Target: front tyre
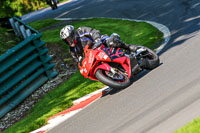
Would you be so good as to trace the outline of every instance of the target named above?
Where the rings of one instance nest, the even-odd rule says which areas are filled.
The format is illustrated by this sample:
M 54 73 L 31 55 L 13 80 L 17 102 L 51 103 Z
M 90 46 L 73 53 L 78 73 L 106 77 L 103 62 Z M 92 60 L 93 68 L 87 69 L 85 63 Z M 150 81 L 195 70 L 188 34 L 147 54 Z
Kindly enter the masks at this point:
M 120 80 L 116 78 L 114 78 L 108 74 L 109 72 L 105 70 L 99 69 L 98 69 L 95 74 L 95 75 L 98 80 L 106 85 L 110 86 L 110 87 L 118 89 L 122 89 L 128 87 L 131 83 L 131 81 L 130 80 L 126 74 L 120 73 L 121 78 L 120 79 Z

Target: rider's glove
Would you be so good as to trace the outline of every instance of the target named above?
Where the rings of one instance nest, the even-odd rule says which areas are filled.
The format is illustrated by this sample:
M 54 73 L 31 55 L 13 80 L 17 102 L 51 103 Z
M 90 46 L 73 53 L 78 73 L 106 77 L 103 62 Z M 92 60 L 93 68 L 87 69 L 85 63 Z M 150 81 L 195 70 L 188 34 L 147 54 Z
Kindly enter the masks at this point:
M 106 40 L 106 44 L 110 47 L 114 48 L 119 47 L 121 47 L 122 40 L 121 42 L 120 37 L 118 34 L 114 33 L 110 36 L 110 38 Z
M 96 42 L 95 43 L 92 48 L 93 50 L 99 47 L 102 43 L 103 42 L 99 39 L 98 39 L 94 41 Z
M 81 67 L 82 65 L 83 57 L 81 56 L 78 57 L 78 61 L 80 64 Z

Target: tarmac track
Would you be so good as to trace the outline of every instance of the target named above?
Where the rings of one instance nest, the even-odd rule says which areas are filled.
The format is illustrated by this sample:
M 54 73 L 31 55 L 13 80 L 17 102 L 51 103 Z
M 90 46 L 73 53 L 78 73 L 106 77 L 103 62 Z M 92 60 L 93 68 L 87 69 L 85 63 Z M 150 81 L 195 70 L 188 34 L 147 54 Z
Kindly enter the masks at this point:
M 140 133 L 169 133 L 174 131 L 193 119 L 200 116 L 200 61 L 200 44 L 199 46 L 200 38 L 200 0 L 139 0 L 141 1 L 131 0 L 80 0 L 78 1 L 71 1 L 71 3 L 59 5 L 58 9 L 53 11 L 49 9 L 40 10 L 40 16 L 32 13 L 22 18 L 27 22 L 34 21 L 39 19 L 52 18 L 75 18 L 98 17 L 103 17 L 124 18 L 144 20 L 154 21 L 165 25 L 171 30 L 171 38 L 167 45 L 160 53 L 161 66 L 151 71 L 146 71 L 136 77 L 134 83 L 128 88 L 118 91 L 113 91 L 74 116 L 70 118 L 55 128 L 49 131 L 51 133 L 59 132 L 60 133 Z

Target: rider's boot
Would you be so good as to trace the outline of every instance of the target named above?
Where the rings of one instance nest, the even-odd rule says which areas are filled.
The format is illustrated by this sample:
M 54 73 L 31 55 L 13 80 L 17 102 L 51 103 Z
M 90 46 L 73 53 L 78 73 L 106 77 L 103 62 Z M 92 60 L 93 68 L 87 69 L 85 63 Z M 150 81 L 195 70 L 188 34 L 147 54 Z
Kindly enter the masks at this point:
M 137 51 L 138 47 L 135 45 L 129 45 L 128 47 L 130 51 L 135 52 Z
M 141 46 L 133 45 L 129 45 L 129 50 L 136 53 L 136 56 L 140 54 L 141 53 L 146 51 L 146 48 L 145 48 Z

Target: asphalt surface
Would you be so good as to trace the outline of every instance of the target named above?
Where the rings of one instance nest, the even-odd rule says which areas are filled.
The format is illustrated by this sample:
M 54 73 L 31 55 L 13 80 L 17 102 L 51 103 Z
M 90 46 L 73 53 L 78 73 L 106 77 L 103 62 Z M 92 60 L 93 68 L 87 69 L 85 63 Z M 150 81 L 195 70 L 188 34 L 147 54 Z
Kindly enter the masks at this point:
M 200 58 L 200 31 L 200 0 L 139 0 L 80 0 L 78 1 L 71 1 L 70 3 L 60 5 L 58 9 L 53 11 L 49 9 L 41 10 L 40 15 L 32 14 L 23 17 L 24 20 L 28 22 L 38 19 L 52 18 L 75 18 L 98 17 L 105 17 L 124 18 L 145 20 L 154 21 L 165 25 L 171 30 L 171 38 L 168 44 L 159 55 L 160 55 L 161 65 L 157 68 L 151 71 L 146 71 L 135 77 L 135 80 L 131 86 L 125 89 L 118 91 L 113 91 L 88 107 L 76 115 L 67 120 L 55 128 L 49 131 L 51 133 L 116 133 L 171 133 L 196 117 L 200 116 Z

